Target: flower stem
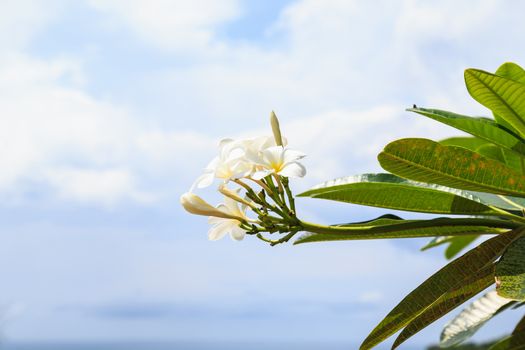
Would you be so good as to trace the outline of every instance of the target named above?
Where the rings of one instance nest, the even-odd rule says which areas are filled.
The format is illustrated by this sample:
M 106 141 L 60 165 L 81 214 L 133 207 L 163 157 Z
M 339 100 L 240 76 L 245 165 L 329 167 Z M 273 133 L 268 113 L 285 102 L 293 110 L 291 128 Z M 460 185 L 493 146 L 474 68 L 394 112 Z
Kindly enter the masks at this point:
M 277 240 L 272 240 L 265 237 L 261 234 L 259 233 L 255 236 L 258 236 L 256 237 L 268 243 L 272 246 L 283 243 L 287 242 L 299 231 L 292 231 L 288 233 L 288 234 Z
M 282 179 L 283 185 L 285 189 L 290 207 L 291 210 L 294 215 L 296 214 L 295 205 L 295 201 L 293 195 L 289 186 L 289 180 L 287 177 L 283 177 Z
M 244 188 L 244 189 L 249 192 L 254 190 L 253 189 L 245 183 L 239 179 L 234 179 L 233 181 Z
M 254 179 L 250 177 L 248 179 L 256 183 L 267 192 L 268 195 L 271 195 L 273 192 L 263 181 Z

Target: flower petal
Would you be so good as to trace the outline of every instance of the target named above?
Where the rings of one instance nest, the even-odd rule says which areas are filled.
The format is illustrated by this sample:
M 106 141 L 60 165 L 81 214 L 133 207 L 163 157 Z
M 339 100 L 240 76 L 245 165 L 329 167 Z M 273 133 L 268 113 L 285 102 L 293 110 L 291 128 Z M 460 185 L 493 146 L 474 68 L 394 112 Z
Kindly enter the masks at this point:
M 244 239 L 246 232 L 246 231 L 241 228 L 237 226 L 233 227 L 230 233 L 230 235 L 233 240 L 240 241 Z
M 229 162 L 238 160 L 244 157 L 245 153 L 243 149 L 242 150 L 241 145 L 238 145 L 229 150 L 227 154 L 225 154 L 225 158 L 224 161 Z
M 305 167 L 301 164 L 297 162 L 293 162 L 286 164 L 283 169 L 279 172 L 279 175 L 287 177 L 304 177 L 306 173 L 306 171 Z
M 214 240 L 212 241 L 218 240 L 222 238 L 229 232 L 233 229 L 232 223 L 229 221 L 225 221 L 212 227 L 210 229 L 208 232 L 208 236 L 209 240 Z
M 290 149 L 285 149 L 283 159 L 285 163 L 293 162 L 301 159 L 305 157 L 307 155 L 303 153 L 302 152 Z
M 209 186 L 213 183 L 214 179 L 214 174 L 211 172 L 206 172 L 197 178 L 197 179 L 192 186 L 190 190 L 191 193 L 196 188 L 204 188 Z
M 272 168 L 279 165 L 284 163 L 283 157 L 285 149 L 281 146 L 274 146 L 268 148 L 263 151 L 262 152 L 262 157 L 264 162 L 263 165 L 268 166 Z
M 213 173 L 219 164 L 220 162 L 220 158 L 218 157 L 214 157 L 208 164 L 205 169 L 205 172 L 211 172 Z
M 236 162 L 236 163 L 232 168 L 232 174 L 234 174 L 230 177 L 233 179 L 237 179 L 242 178 L 246 176 L 251 172 L 252 172 L 254 164 L 250 162 L 248 162 L 243 159 L 241 159 Z
M 239 202 L 229 197 L 224 196 L 224 204 L 227 209 L 226 209 L 229 214 L 236 215 L 239 213 Z
M 227 138 L 220 140 L 219 144 L 219 148 L 221 149 L 223 148 L 227 145 L 234 141 L 234 140 L 230 138 Z
M 226 220 L 230 220 L 228 219 L 222 218 L 210 216 L 209 218 L 208 216 L 208 224 L 213 225 L 217 225 L 225 221 Z
M 262 169 L 264 170 L 259 170 L 255 172 L 254 173 L 251 177 L 256 180 L 259 180 L 267 176 L 272 173 L 273 173 L 273 171 L 266 169 Z

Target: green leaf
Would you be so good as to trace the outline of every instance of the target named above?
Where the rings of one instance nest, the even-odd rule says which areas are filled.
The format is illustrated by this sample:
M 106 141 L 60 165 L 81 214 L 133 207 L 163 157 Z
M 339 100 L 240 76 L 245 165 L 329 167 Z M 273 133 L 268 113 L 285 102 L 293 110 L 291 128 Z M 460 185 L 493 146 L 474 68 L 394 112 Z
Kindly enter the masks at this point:
M 466 247 L 479 237 L 479 235 L 469 235 L 467 236 L 453 237 L 448 247 L 445 251 L 445 256 L 447 259 L 451 259 L 461 252 Z
M 506 160 L 504 156 L 503 152 L 501 148 L 495 145 L 491 144 L 487 144 L 479 147 L 476 151 L 478 153 L 488 158 L 496 160 L 504 164 L 506 164 Z
M 519 154 L 516 153 L 512 151 L 510 151 L 506 149 L 501 149 L 505 164 L 509 167 L 515 170 L 519 173 L 524 174 L 525 172 L 525 158 Z
M 525 85 L 510 79 L 505 78 L 477 69 L 467 69 L 465 72 L 465 80 L 467 88 L 471 96 L 480 103 L 491 110 L 503 120 L 512 126 L 512 128 L 518 132 L 521 137 L 525 137 Z
M 519 83 L 525 83 L 525 72 L 519 65 L 512 63 L 508 62 L 501 65 L 498 69 L 495 74 L 501 77 L 505 78 L 510 79 Z M 497 123 L 510 130 L 517 133 L 515 129 L 507 122 L 505 120 L 495 113 L 493 113 L 495 119 Z
M 525 301 L 525 237 L 517 240 L 509 246 L 496 266 L 496 283 L 498 294 L 503 297 L 516 300 Z
M 514 170 L 518 173 L 523 174 L 525 163 L 525 158 L 521 155 L 512 151 L 500 147 L 493 144 L 486 144 L 476 148 L 475 152 L 480 154 L 488 158 L 496 160 L 506 165 L 510 168 Z
M 446 235 L 468 236 L 475 235 L 503 233 L 508 230 L 499 228 L 479 226 L 441 226 L 440 219 L 434 219 L 430 220 L 406 221 L 404 223 L 411 223 L 415 226 L 427 223 L 434 226 L 424 227 L 402 228 L 407 226 L 400 224 L 377 224 L 373 222 L 370 223 L 370 227 L 354 230 L 348 233 L 314 233 L 310 232 L 306 233 L 297 239 L 294 244 L 310 243 L 315 242 L 341 241 L 352 240 L 375 239 L 406 238 L 432 237 Z M 338 227 L 349 227 L 347 225 Z
M 524 174 L 525 172 L 525 157 L 515 151 L 510 150 L 502 147 L 501 148 L 490 142 L 476 137 L 453 137 L 438 141 L 441 145 L 462 147 L 500 161 L 504 163 L 509 167 L 515 170 L 519 173 Z M 487 152 L 486 147 L 490 147 Z
M 478 117 L 479 118 L 470 117 L 442 110 L 421 108 L 412 108 L 406 110 L 423 115 L 435 120 L 451 126 L 494 144 L 525 155 L 525 144 L 517 137 L 508 131 L 501 127 L 491 119 Z
M 498 212 L 483 204 L 467 197 L 465 192 L 462 196 L 452 193 L 438 190 L 436 186 L 409 181 L 390 174 L 364 174 L 356 176 L 341 178 L 323 183 L 299 195 L 363 205 L 400 210 L 440 214 L 483 215 L 498 215 Z
M 403 299 L 383 320 L 370 334 L 365 340 L 359 349 L 363 350 L 370 349 L 384 340 L 399 330 L 406 326 L 447 293 L 462 286 L 464 281 L 474 274 L 492 264 L 503 252 L 506 247 L 517 238 L 522 235 L 522 230 L 518 229 L 495 237 L 480 244 L 477 248 L 473 249 L 450 263 L 429 278 Z
M 432 248 L 437 247 L 441 245 L 446 244 L 452 241 L 455 237 L 453 236 L 439 236 L 434 238 L 430 241 L 424 246 L 419 250 L 424 251 L 425 251 Z
M 488 349 L 490 350 L 521 350 L 525 349 L 525 317 L 523 317 L 516 326 L 511 335 L 498 342 Z
M 449 290 L 440 297 L 409 323 L 398 336 L 393 345 L 392 349 L 396 348 L 402 343 L 415 334 L 460 305 L 488 287 L 494 283 L 494 265 L 491 264 L 468 277 L 459 285 L 454 288 Z
M 502 208 L 508 211 L 514 211 L 514 214 L 521 215 L 521 209 L 525 207 L 525 198 L 521 198 L 509 196 L 497 195 L 489 193 L 480 192 L 474 191 L 465 191 L 469 194 L 476 198 L 481 202 L 487 205 L 495 206 L 499 208 Z
M 447 259 L 451 259 L 467 246 L 479 237 L 479 235 L 466 235 L 462 236 L 441 236 L 433 238 L 431 241 L 421 248 L 421 252 L 444 244 L 449 244 L 445 252 L 445 256 Z
M 507 62 L 503 64 L 497 69 L 497 70 L 495 74 L 501 77 L 502 77 L 513 80 L 520 83 L 525 83 L 525 71 L 523 68 L 516 64 L 511 62 Z
M 439 143 L 446 146 L 456 146 L 465 148 L 474 151 L 481 146 L 487 144 L 491 144 L 487 141 L 476 137 L 453 137 L 441 140 L 440 139 Z
M 496 291 L 492 291 L 485 294 L 467 307 L 453 319 L 445 325 L 440 337 L 440 347 L 450 347 L 461 343 L 473 336 L 481 327 L 499 312 L 503 307 L 512 302 L 512 300 L 498 296 Z M 488 276 L 490 284 L 494 283 L 493 274 Z
M 409 138 L 395 141 L 388 144 L 378 157 L 379 162 L 384 169 L 394 174 L 411 180 L 437 184 L 459 189 L 521 196 L 525 196 L 525 176 L 509 168 L 500 162 L 485 157 L 464 148 L 452 146 L 445 146 L 427 139 Z

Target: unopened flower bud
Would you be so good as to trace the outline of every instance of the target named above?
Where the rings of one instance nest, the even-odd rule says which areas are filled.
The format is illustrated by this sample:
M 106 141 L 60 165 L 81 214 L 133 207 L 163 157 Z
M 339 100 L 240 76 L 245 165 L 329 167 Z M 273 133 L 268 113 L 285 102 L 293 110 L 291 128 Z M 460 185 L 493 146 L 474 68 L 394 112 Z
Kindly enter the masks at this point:
M 281 146 L 283 146 L 283 142 L 280 129 L 279 122 L 276 115 L 275 115 L 274 111 L 272 111 L 270 116 L 270 120 L 273 134 L 276 142 L 276 145 Z
M 238 191 L 233 191 L 229 189 L 226 186 L 222 185 L 219 188 L 219 192 L 225 196 L 230 198 L 236 201 L 236 202 L 244 204 L 252 208 L 256 208 L 255 204 L 243 198 L 238 195 Z
M 238 220 L 239 217 L 228 214 L 211 205 L 204 200 L 200 197 L 190 192 L 184 194 L 180 197 L 180 201 L 185 210 L 193 214 L 198 215 L 218 217 L 228 219 L 234 219 Z

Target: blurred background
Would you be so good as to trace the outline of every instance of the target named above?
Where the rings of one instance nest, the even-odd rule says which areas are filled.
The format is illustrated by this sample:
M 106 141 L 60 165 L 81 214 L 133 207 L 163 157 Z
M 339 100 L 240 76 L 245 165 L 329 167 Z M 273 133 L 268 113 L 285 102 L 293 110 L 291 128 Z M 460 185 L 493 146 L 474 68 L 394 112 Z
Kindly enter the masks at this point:
M 0 335 L 4 349 L 58 349 L 60 344 L 69 349 L 353 349 L 400 299 L 446 262 L 441 249 L 420 253 L 424 240 L 340 242 L 270 247 L 256 240 L 208 242 L 206 218 L 186 215 L 178 201 L 213 156 L 221 138 L 269 135 L 268 115 L 275 109 L 291 147 L 306 152 L 307 177 L 291 183 L 296 193 L 322 181 L 341 176 L 380 171 L 375 156 L 387 142 L 400 137 L 417 136 L 438 139 L 454 135 L 454 130 L 403 111 L 414 104 L 474 115 L 489 114 L 469 97 L 463 82 L 463 69 L 473 67 L 493 71 L 505 60 L 525 64 L 523 45 L 525 3 L 508 0 L 449 1 L 251 0 L 0 0 Z M 325 224 L 369 219 L 385 211 L 300 198 L 298 205 L 301 218 Z M 519 315 L 508 312 L 492 321 L 474 340 L 483 341 L 504 334 Z M 447 316 L 408 342 L 405 349 L 421 349 L 436 341 Z M 213 203 L 217 198 L 213 189 L 198 193 Z

